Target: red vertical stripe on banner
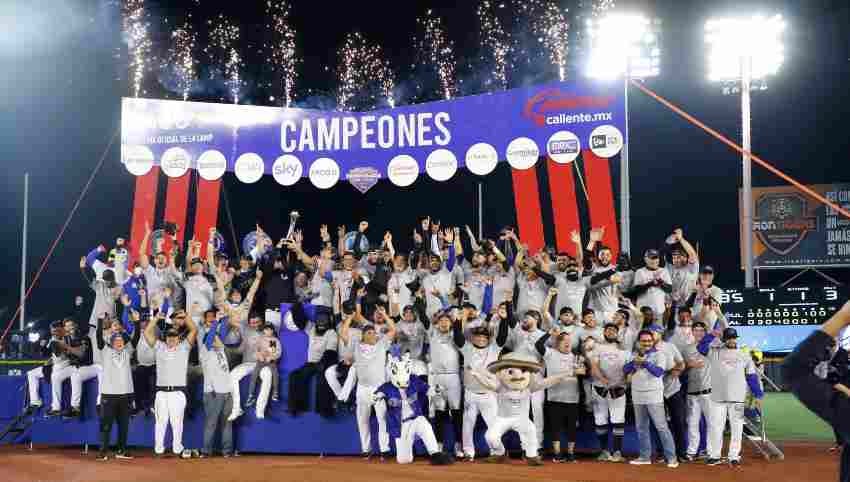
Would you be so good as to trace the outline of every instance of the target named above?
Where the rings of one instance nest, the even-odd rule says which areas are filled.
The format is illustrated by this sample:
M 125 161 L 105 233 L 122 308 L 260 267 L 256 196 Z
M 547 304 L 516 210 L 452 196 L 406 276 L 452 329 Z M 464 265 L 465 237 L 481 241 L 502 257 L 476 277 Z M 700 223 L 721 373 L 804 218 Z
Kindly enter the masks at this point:
M 615 259 L 619 252 L 619 241 L 613 189 L 608 159 L 598 157 L 589 150 L 583 150 L 582 154 L 589 199 L 589 211 L 592 227 L 599 227 L 604 226 L 605 230 L 602 242 L 611 249 Z
M 207 243 L 209 239 L 209 229 L 217 225 L 218 210 L 221 187 L 221 180 L 209 181 L 199 177 L 196 199 L 194 230 L 194 238 L 202 243 L 202 256 L 206 256 Z
M 538 188 L 537 176 L 535 168 L 523 170 L 511 169 L 512 174 L 515 204 L 519 234 L 522 243 L 527 244 L 531 251 L 535 252 L 544 247 L 545 242 Z
M 191 171 L 178 178 L 169 178 L 168 181 L 166 199 L 166 206 L 164 216 L 164 221 L 175 223 L 179 228 L 177 235 L 177 241 L 181 247 L 184 239 L 188 207 L 188 199 L 191 176 Z
M 146 175 L 136 177 L 136 182 L 130 234 L 130 247 L 131 259 L 138 259 L 138 247 L 144 235 L 144 227 L 146 221 L 153 227 L 156 205 L 157 191 L 159 174 L 160 170 L 158 166 L 154 166 Z
M 570 233 L 574 230 L 579 231 L 580 225 L 578 209 L 576 197 L 574 177 L 572 171 L 574 169 L 573 164 L 559 164 L 548 158 L 548 174 L 557 249 L 560 252 L 567 252 L 575 256 L 575 247 L 570 238 Z

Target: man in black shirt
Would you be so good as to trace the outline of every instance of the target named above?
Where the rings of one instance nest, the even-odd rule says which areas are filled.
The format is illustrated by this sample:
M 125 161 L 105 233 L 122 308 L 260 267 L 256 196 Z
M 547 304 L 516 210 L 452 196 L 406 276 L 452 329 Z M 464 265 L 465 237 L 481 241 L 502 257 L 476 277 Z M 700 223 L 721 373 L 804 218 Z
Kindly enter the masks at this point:
M 850 482 L 850 447 L 847 442 L 850 438 L 850 389 L 843 383 L 821 378 L 816 374 L 814 369 L 819 363 L 829 360 L 832 354 L 830 348 L 843 329 L 850 325 L 850 302 L 846 302 L 818 331 L 813 333 L 795 348 L 794 352 L 786 358 L 783 364 L 783 370 L 793 392 L 804 405 L 832 426 L 844 442 L 840 466 L 839 482 Z

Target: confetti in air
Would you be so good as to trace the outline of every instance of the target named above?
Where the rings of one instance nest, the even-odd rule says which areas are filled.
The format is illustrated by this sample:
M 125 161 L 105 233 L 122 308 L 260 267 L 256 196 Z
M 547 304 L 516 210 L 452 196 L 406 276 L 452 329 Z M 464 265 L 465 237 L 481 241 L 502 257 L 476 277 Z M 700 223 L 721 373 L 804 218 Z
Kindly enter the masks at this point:
M 267 5 L 267 13 L 271 20 L 271 27 L 273 34 L 272 44 L 266 46 L 266 50 L 271 52 L 268 60 L 281 84 L 283 102 L 285 107 L 290 107 L 292 100 L 292 94 L 297 76 L 297 68 L 300 61 L 296 53 L 296 32 L 290 21 L 291 7 L 287 1 L 281 0 L 268 0 Z
M 196 78 L 196 69 L 198 62 L 195 58 L 193 53 L 197 42 L 197 35 L 187 21 L 184 25 L 172 32 L 171 37 L 172 42 L 169 51 L 167 67 L 170 67 L 174 72 L 177 79 L 178 87 L 184 101 L 188 100 L 190 91 Z
M 433 15 L 432 10 L 428 10 L 425 17 L 419 20 L 424 30 L 424 36 L 418 44 L 419 49 L 433 66 L 436 70 L 445 99 L 451 99 L 456 89 L 455 73 L 456 67 L 453 50 L 453 42 L 448 39 L 441 18 Z
M 504 8 L 504 3 L 495 4 L 489 0 L 482 0 L 477 9 L 483 46 L 492 54 L 492 59 L 483 59 L 486 64 L 492 62 L 492 81 L 499 89 L 507 89 L 507 68 L 508 62 L 507 58 L 510 50 L 510 38 L 502 26 L 496 14 L 495 8 Z
M 563 82 L 566 78 L 566 73 L 568 46 L 569 23 L 566 18 L 567 9 L 559 7 L 554 1 L 540 0 L 525 3 L 524 8 L 531 19 L 531 25 L 532 31 L 546 50 L 552 64 L 558 69 L 559 79 Z
M 240 36 L 239 28 L 223 15 L 219 15 L 215 21 L 209 21 L 212 27 L 210 31 L 210 45 L 205 49 L 211 61 L 218 62 L 222 65 L 225 84 L 232 97 L 234 105 L 238 103 L 241 86 L 240 70 L 242 66 L 242 59 L 235 45 Z
M 604 14 L 615 7 L 615 0 L 594 0 L 592 8 L 592 16 L 595 18 L 599 16 Z
M 394 75 L 387 62 L 383 57 L 381 46 L 368 42 L 360 32 L 354 32 L 347 35 L 343 45 L 338 52 L 340 65 L 337 74 L 339 85 L 337 95 L 337 102 L 339 110 L 351 110 L 354 97 L 360 93 L 367 92 L 372 83 L 377 83 L 380 92 L 390 107 L 395 107 L 395 101 L 393 97 L 394 82 Z M 370 95 L 372 100 L 377 100 L 374 95 Z
M 145 73 L 148 68 L 148 56 L 152 45 L 148 31 L 148 25 L 144 8 L 144 0 L 125 0 L 123 7 L 123 29 L 128 48 L 130 61 L 129 66 L 133 92 L 134 97 L 138 97 L 141 92 L 141 88 Z

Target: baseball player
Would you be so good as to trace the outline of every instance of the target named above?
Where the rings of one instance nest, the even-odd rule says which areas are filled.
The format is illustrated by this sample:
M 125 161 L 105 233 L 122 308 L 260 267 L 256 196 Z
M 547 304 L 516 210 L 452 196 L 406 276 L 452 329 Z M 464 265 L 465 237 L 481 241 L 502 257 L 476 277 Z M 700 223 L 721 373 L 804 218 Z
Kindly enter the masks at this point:
M 199 327 L 199 335 L 202 341 L 199 345 L 199 355 L 204 377 L 204 406 L 205 418 L 202 457 L 208 457 L 212 455 L 216 433 L 220 431 L 222 453 L 226 458 L 234 453 L 232 430 L 232 423 L 226 419 L 233 410 L 232 384 L 230 374 L 230 369 L 223 341 L 227 332 L 232 331 L 238 332 L 238 328 L 234 326 L 229 326 L 222 311 L 217 311 L 206 316 L 203 325 Z
M 360 339 L 352 339 L 350 327 L 354 316 L 346 316 L 340 330 L 340 339 L 346 343 L 354 342 L 353 353 L 353 367 L 357 374 L 358 380 L 356 395 L 357 409 L 356 413 L 363 457 L 368 459 L 371 454 L 371 435 L 369 422 L 373 406 L 374 407 L 378 423 L 379 433 L 379 447 L 382 459 L 387 457 L 390 449 L 386 418 L 386 407 L 385 403 L 375 401 L 373 395 L 377 389 L 387 381 L 386 363 L 387 353 L 396 334 L 395 324 L 389 317 L 386 321 L 388 330 L 385 336 L 379 339 L 374 326 L 368 325 L 363 328 Z
M 684 437 L 686 432 L 686 400 L 685 394 L 681 389 L 680 373 L 685 369 L 685 362 L 681 353 L 675 345 L 663 340 L 664 329 L 661 325 L 653 324 L 649 328 L 653 333 L 656 343 L 655 348 L 665 354 L 668 360 L 672 361 L 670 369 L 666 370 L 663 378 L 664 390 L 664 402 L 677 451 L 677 457 L 682 460 L 686 459 L 687 441 Z
M 114 422 L 118 421 L 118 437 L 115 455 L 117 459 L 133 459 L 126 449 L 130 413 L 130 407 L 134 391 L 133 381 L 131 369 L 132 348 L 129 344 L 129 338 L 125 332 L 113 332 L 110 337 L 108 346 L 104 341 L 102 324 L 104 320 L 100 319 L 96 332 L 97 347 L 102 353 L 103 367 L 101 392 L 103 404 L 100 428 L 101 444 L 98 460 L 107 460 L 112 426 Z M 134 334 L 134 340 L 138 342 L 138 328 Z M 133 320 L 138 323 L 138 319 Z
M 592 229 L 590 233 L 590 239 L 586 247 L 589 257 L 594 261 L 592 271 L 588 296 L 588 307 L 594 310 L 598 316 L 605 320 L 610 320 L 613 313 L 618 307 L 618 285 L 622 280 L 622 275 L 617 271 L 617 267 L 612 264 L 613 256 L 611 249 L 605 246 L 599 246 L 594 259 L 593 253 L 604 234 L 604 227 Z
M 183 340 L 174 328 L 169 328 L 165 333 L 165 342 L 157 340 L 155 332 L 157 323 L 149 322 L 144 332 L 145 342 L 156 352 L 156 380 L 155 417 L 155 456 L 162 456 L 165 450 L 164 443 L 166 429 L 170 423 L 172 430 L 172 452 L 184 458 L 191 458 L 191 452 L 185 449 L 182 443 L 184 410 L 187 402 L 186 396 L 187 372 L 190 352 L 196 341 L 197 327 L 182 309 L 173 313 L 172 318 L 185 319 L 188 332 Z M 165 316 L 161 312 L 157 315 L 161 318 Z
M 503 303 L 498 309 L 499 327 L 498 335 L 493 339 L 490 329 L 486 326 L 480 326 L 473 328 L 470 332 L 468 342 L 465 337 L 455 338 L 463 356 L 464 408 L 462 427 L 463 450 L 464 456 L 468 461 L 474 460 L 475 455 L 474 438 L 474 430 L 479 413 L 487 426 L 491 426 L 497 414 L 497 401 L 494 393 L 481 384 L 473 375 L 473 371 L 486 369 L 489 364 L 495 362 L 498 358 L 502 348 L 507 340 L 508 332 L 507 325 L 508 309 Z M 463 332 L 466 328 L 461 326 Z
M 687 416 L 688 436 L 687 453 L 685 459 L 690 462 L 696 460 L 700 441 L 700 420 L 704 416 L 709 423 L 711 412 L 711 374 L 706 357 L 697 349 L 698 345 L 707 333 L 706 326 L 703 322 L 697 321 L 692 324 L 693 343 L 686 346 L 682 353 L 686 361 L 687 370 Z M 706 437 L 706 453 L 713 453 L 711 437 Z
M 633 465 L 648 465 L 652 463 L 650 456 L 651 452 L 650 420 L 655 427 L 660 436 L 668 468 L 675 468 L 679 466 L 672 434 L 667 423 L 664 407 L 664 387 L 662 377 L 672 366 L 671 362 L 663 352 L 656 349 L 653 332 L 646 330 L 641 330 L 638 339 L 638 348 L 631 360 L 624 367 L 624 373 L 631 379 L 631 389 L 640 448 L 640 456 L 629 463 Z
M 446 400 L 445 410 L 437 410 L 435 414 L 436 434 L 439 445 L 443 449 L 443 428 L 450 418 L 454 431 L 455 453 L 458 458 L 463 458 L 462 439 L 462 421 L 461 400 L 462 392 L 460 376 L 460 353 L 459 348 L 465 343 L 462 325 L 465 321 L 466 311 L 454 309 L 437 314 L 435 323 L 428 328 L 428 336 L 430 349 L 429 384 L 439 390 Z
M 597 461 L 623 462 L 622 451 L 622 444 L 624 432 L 626 401 L 626 383 L 624 371 L 624 367 L 630 357 L 630 352 L 621 348 L 618 339 L 618 327 L 612 323 L 607 323 L 604 328 L 604 342 L 596 344 L 590 355 L 589 361 L 591 374 L 591 398 L 597 435 L 602 451 Z M 609 451 L 609 430 L 613 435 L 613 451 Z
M 54 321 L 50 327 L 51 337 L 44 349 L 50 356 L 50 361 L 47 365 L 29 370 L 27 374 L 30 402 L 30 408 L 32 412 L 43 404 L 39 392 L 39 382 L 41 378 L 49 378 L 51 385 L 51 410 L 47 413 L 52 416 L 60 415 L 61 408 L 62 382 L 71 376 L 73 370 L 66 352 L 65 333 L 63 321 Z
M 704 336 L 698 346 L 699 352 L 707 358 L 711 379 L 711 401 L 709 423 L 710 452 L 706 461 L 706 465 L 719 465 L 723 441 L 723 431 L 728 418 L 730 428 L 730 440 L 728 454 L 729 463 L 733 466 L 739 466 L 741 445 L 743 433 L 745 401 L 748 387 L 758 401 L 762 398 L 763 394 L 752 358 L 737 347 L 737 331 L 733 328 L 726 328 L 721 333 L 718 329 Z
M 546 372 L 549 377 L 560 375 L 566 376 L 560 382 L 549 387 L 546 393 L 547 428 L 554 453 L 553 462 L 557 463 L 566 462 L 575 462 L 576 425 L 578 420 L 578 407 L 580 395 L 580 387 L 577 376 L 585 374 L 585 362 L 582 356 L 572 354 L 571 334 L 567 332 L 560 332 L 558 328 L 553 328 L 536 342 L 535 347 L 543 358 Z M 568 443 L 566 453 L 561 453 L 561 433 L 566 431 Z M 545 345 L 551 336 L 555 339 L 555 349 L 549 348 Z
M 583 260 L 583 255 L 580 236 L 577 231 L 573 231 L 570 238 L 576 245 L 577 258 L 573 258 L 567 253 L 559 253 L 556 258 L 555 285 L 558 291 L 558 296 L 555 307 L 555 313 L 560 314 L 564 308 L 569 307 L 574 314 L 582 311 L 585 296 L 590 284 L 590 276 L 582 276 L 581 267 Z
M 662 319 L 665 311 L 665 304 L 667 297 L 672 291 L 672 281 L 670 277 L 670 272 L 659 267 L 660 261 L 660 256 L 658 251 L 654 249 L 650 249 L 645 252 L 644 256 L 645 266 L 639 269 L 635 273 L 632 291 L 637 297 L 637 305 L 642 307 L 647 306 L 651 308 L 655 314 L 657 319 Z

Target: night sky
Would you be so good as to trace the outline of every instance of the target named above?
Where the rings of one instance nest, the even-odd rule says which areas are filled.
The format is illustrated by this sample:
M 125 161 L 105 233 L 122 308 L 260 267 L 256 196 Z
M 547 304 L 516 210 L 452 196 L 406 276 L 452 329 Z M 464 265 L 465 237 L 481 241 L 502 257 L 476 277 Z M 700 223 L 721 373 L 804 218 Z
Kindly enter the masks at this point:
M 0 241 L 5 257 L 0 296 L 0 328 L 15 310 L 19 289 L 23 184 L 24 171 L 31 174 L 29 277 L 34 275 L 120 121 L 120 98 L 129 92 L 118 1 L 8 0 L 0 3 L 0 157 L 3 165 Z M 713 1 L 661 0 L 617 3 L 621 7 L 636 5 L 662 20 L 662 73 L 646 85 L 736 141 L 740 139 L 739 98 L 722 95 L 720 87 L 706 81 L 703 26 L 709 16 L 752 12 L 783 13 L 788 24 L 786 63 L 767 91 L 753 94 L 753 151 L 787 173 L 808 184 L 850 181 L 848 117 L 850 74 L 850 4 L 845 1 Z M 720 287 L 742 285 L 739 251 L 737 190 L 741 184 L 740 156 L 633 88 L 630 92 L 633 252 L 659 246 L 673 227 L 683 225 L 687 239 L 698 242 L 703 262 L 716 265 Z M 457 54 L 461 94 L 485 92 L 486 66 L 479 61 L 480 47 L 474 1 L 364 2 L 295 1 L 291 2 L 302 63 L 295 97 L 304 105 L 330 103 L 335 87 L 336 51 L 348 31 L 357 30 L 383 47 L 394 69 L 403 103 L 437 99 L 433 74 L 410 65 L 416 57 L 411 37 L 417 28 L 416 20 L 430 7 L 444 19 Z M 381 183 L 363 196 L 346 184 L 321 194 L 304 179 L 286 192 L 269 177 L 248 188 L 229 175 L 224 184 L 240 239 L 258 220 L 274 235 L 284 235 L 289 209 L 298 208 L 305 216 L 308 249 L 316 244 L 318 223 L 355 225 L 362 217 L 370 220 L 376 231 L 389 228 L 406 241 L 417 216 L 429 214 L 450 223 L 474 225 L 477 216 L 473 176 L 463 171 L 446 184 L 419 179 L 412 194 Z M 77 294 L 88 294 L 77 268 L 79 257 L 101 242 L 107 244 L 129 231 L 134 179 L 120 164 L 118 138 L 33 293 L 27 311 L 34 316 L 62 316 Z M 150 0 L 148 8 L 156 53 L 162 52 L 169 30 L 182 23 L 190 10 L 202 45 L 206 41 L 205 21 L 223 12 L 243 29 L 241 48 L 246 60 L 245 104 L 272 105 L 267 66 L 258 50 L 265 39 L 264 1 Z M 503 165 L 485 179 L 485 234 L 493 236 L 501 225 L 514 222 L 509 170 Z M 553 69 L 542 61 L 520 62 L 509 73 L 511 88 L 555 79 Z M 155 70 L 144 81 L 145 97 L 177 98 L 167 79 Z M 206 80 L 192 93 L 192 100 L 217 101 L 222 94 L 222 84 Z M 754 166 L 754 186 L 782 185 L 782 181 Z M 576 78 L 581 53 L 571 49 L 571 77 Z M 578 1 L 564 1 L 574 15 L 582 11 Z M 774 273 L 766 281 L 775 283 L 794 273 Z M 514 25 L 520 38 L 527 35 L 522 24 Z

